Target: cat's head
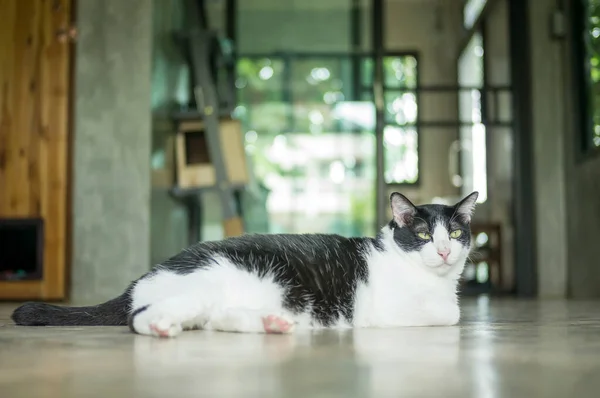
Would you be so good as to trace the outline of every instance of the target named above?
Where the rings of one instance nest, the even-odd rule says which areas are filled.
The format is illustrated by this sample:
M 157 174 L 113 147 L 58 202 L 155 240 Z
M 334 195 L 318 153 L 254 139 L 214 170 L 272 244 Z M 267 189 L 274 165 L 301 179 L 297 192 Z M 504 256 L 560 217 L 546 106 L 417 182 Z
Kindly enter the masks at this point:
M 471 236 L 470 225 L 479 192 L 473 192 L 453 206 L 431 204 L 416 206 L 400 193 L 395 192 L 391 195 L 390 200 L 393 218 L 389 225 L 392 232 L 395 244 L 404 252 L 409 254 L 433 272 L 439 275 L 447 275 L 451 270 L 460 271 L 471 249 Z

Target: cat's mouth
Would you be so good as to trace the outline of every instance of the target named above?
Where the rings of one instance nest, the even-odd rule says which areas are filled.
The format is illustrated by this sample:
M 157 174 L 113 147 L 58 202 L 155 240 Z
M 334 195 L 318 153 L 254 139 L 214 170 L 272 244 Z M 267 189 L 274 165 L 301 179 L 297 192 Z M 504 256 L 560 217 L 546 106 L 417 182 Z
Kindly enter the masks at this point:
M 450 266 L 449 264 L 445 263 L 437 263 L 425 262 L 425 264 L 428 268 L 433 269 L 444 269 Z

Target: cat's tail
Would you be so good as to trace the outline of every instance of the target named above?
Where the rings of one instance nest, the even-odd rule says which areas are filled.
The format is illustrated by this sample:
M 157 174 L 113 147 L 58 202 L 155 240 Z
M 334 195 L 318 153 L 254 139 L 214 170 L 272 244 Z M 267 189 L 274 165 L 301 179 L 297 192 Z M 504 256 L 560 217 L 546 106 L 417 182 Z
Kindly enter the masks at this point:
M 29 302 L 22 305 L 15 310 L 10 318 L 18 325 L 27 326 L 118 326 L 127 324 L 131 301 L 130 292 L 127 291 L 120 296 L 99 305 L 84 307 L 72 307 L 60 306 L 43 303 Z

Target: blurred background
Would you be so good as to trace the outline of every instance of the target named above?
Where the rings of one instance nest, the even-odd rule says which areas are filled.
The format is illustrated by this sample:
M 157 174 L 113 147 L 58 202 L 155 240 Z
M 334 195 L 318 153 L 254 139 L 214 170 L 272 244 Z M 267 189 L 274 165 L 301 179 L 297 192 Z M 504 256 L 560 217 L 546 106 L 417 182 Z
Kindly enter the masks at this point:
M 0 300 L 38 299 L 95 302 L 118 295 L 130 281 L 197 240 L 215 240 L 241 233 L 334 233 L 346 236 L 373 235 L 391 218 L 388 202 L 390 192 L 400 191 L 416 203 L 454 203 L 475 189 L 480 192 L 473 228 L 475 252 L 465 270 L 461 290 L 464 295 L 484 294 L 550 298 L 600 297 L 600 104 L 594 101 L 600 92 L 600 0 L 587 0 L 1 0 L 0 13 L 5 21 L 0 29 Z

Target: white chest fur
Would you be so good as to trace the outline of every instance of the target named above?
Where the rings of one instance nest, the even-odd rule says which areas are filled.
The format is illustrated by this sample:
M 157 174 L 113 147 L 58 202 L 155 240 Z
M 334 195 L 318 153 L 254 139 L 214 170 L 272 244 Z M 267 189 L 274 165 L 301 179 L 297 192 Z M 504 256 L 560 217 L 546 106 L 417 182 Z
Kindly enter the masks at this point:
M 418 263 L 417 255 L 413 255 L 391 250 L 380 252 L 374 251 L 369 257 L 369 282 L 358 285 L 355 302 L 354 327 L 434 326 L 453 325 L 459 321 L 460 313 L 456 292 L 456 280 L 452 277 L 443 277 L 431 272 Z

